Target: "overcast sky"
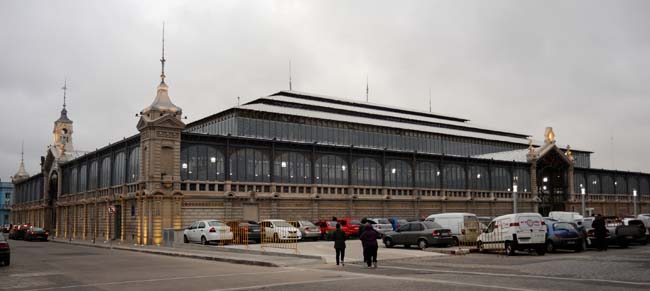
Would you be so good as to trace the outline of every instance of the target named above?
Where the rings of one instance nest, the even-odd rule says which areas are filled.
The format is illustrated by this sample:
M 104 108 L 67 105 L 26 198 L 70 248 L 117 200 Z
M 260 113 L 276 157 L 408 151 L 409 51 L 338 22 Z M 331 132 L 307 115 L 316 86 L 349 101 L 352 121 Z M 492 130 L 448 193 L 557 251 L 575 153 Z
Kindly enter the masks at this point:
M 92 150 L 136 133 L 137 113 L 152 102 L 160 76 L 161 22 L 166 21 L 167 82 L 172 99 L 192 121 L 236 105 L 238 95 L 244 102 L 288 88 L 288 60 L 292 60 L 294 90 L 363 100 L 368 73 L 371 102 L 427 110 L 431 88 L 434 112 L 467 118 L 476 124 L 531 135 L 540 140 L 546 126 L 553 126 L 559 143 L 595 152 L 591 163 L 595 167 L 649 172 L 650 113 L 650 1 L 337 1 L 5 1 L 0 1 L 0 176 L 4 182 L 18 170 L 21 141 L 25 141 L 26 168 L 31 175 L 39 171 L 40 157 L 52 141 L 53 122 L 61 112 L 63 80 L 68 77 L 68 115 L 74 122 L 74 143 L 77 150 Z

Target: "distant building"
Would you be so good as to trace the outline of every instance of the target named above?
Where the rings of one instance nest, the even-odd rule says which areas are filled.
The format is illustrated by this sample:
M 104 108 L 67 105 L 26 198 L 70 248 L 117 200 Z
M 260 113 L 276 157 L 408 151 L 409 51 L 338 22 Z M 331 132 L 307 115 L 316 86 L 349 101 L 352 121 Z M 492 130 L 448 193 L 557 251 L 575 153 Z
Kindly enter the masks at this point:
M 10 182 L 4 182 L 0 181 L 0 225 L 8 224 L 12 223 L 11 218 L 10 220 L 11 214 L 11 209 L 13 193 L 13 184 Z
M 282 91 L 212 115 L 186 125 L 183 121 L 181 108 L 172 103 L 165 80 L 163 56 L 163 71 L 154 102 L 140 112 L 137 127 L 139 133 L 89 153 L 74 151 L 72 145 L 72 124 L 64 107 L 54 125 L 54 142 L 43 157 L 40 172 L 33 176 L 26 175 L 23 164 L 13 180 L 16 188 L 13 221 L 43 226 L 53 231 L 55 236 L 78 239 L 116 239 L 141 244 L 162 243 L 162 229 L 180 230 L 195 220 L 208 218 L 257 220 L 271 218 L 312 220 L 329 217 L 388 217 L 421 218 L 433 213 L 448 212 L 471 212 L 483 216 L 529 211 L 544 213 L 555 210 L 581 211 L 581 198 L 585 197 L 587 207 L 608 215 L 628 215 L 638 211 L 650 212 L 650 174 L 591 168 L 590 151 L 557 144 L 554 130 L 547 127 L 543 141 L 534 142 L 529 135 L 480 127 L 463 118 L 345 99 L 291 91 Z

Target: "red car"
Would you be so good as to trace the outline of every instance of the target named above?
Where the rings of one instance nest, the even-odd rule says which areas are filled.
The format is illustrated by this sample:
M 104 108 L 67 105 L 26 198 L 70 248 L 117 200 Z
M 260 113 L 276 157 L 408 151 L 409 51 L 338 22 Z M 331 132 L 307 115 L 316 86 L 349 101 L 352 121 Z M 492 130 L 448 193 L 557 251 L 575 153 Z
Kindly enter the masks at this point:
M 321 239 L 325 239 L 329 240 L 331 239 L 331 235 L 336 229 L 337 221 L 327 220 L 320 220 L 315 223 L 320 229 L 321 233 Z
M 359 234 L 359 228 L 361 224 L 360 220 L 352 218 L 342 218 L 337 220 L 341 225 L 341 229 L 345 232 L 347 237 L 354 236 L 358 236 Z

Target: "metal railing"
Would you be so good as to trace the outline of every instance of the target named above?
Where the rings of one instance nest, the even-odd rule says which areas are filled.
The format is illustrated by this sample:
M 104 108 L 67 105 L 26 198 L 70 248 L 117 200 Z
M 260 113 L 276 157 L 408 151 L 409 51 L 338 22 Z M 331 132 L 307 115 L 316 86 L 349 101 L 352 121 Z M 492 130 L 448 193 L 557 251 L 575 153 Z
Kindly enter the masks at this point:
M 260 246 L 263 251 L 266 248 L 274 248 L 294 250 L 297 255 L 298 251 L 298 242 L 301 236 L 300 231 L 294 227 L 268 227 L 260 226 L 260 231 L 261 237 Z

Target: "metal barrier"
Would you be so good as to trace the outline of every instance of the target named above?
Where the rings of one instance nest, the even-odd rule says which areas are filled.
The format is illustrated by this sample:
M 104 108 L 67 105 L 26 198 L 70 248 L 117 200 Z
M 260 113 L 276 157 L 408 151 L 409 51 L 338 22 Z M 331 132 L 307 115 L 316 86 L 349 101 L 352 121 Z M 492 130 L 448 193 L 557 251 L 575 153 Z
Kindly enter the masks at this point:
M 473 249 L 478 248 L 477 240 L 482 231 L 481 225 L 479 221 L 467 221 L 459 223 L 458 228 L 459 231 L 462 235 L 458 242 L 458 246 Z
M 248 248 L 249 242 L 249 229 L 248 224 L 237 221 L 230 221 L 226 222 L 228 229 L 220 229 L 220 237 L 228 237 L 229 239 L 220 240 L 219 243 L 220 246 L 229 245 L 242 245 Z
M 260 232 L 261 235 L 260 246 L 263 251 L 266 248 L 272 248 L 287 249 L 294 250 L 297 255 L 298 252 L 298 242 L 300 238 L 300 231 L 294 227 L 286 226 L 288 227 L 280 226 L 268 226 L 260 225 Z
M 480 252 L 486 251 L 497 252 L 500 254 L 505 253 L 505 238 L 501 229 L 502 225 L 495 224 L 492 229 L 488 229 L 489 232 L 481 232 L 481 240 L 477 242 L 477 247 Z

